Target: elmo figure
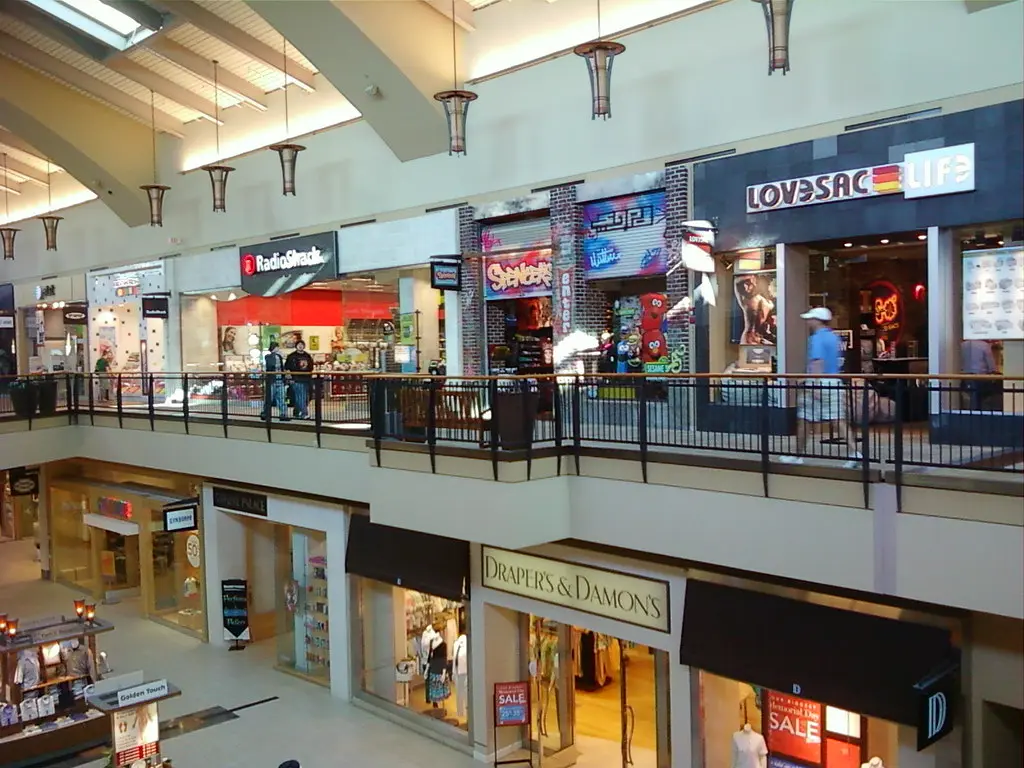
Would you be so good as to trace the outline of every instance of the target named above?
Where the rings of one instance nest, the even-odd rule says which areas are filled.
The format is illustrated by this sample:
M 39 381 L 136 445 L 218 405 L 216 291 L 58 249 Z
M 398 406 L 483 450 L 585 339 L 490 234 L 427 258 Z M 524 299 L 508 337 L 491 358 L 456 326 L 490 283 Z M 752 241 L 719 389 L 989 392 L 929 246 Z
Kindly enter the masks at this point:
M 661 330 L 653 330 L 644 332 L 642 339 L 641 349 L 644 362 L 659 362 L 663 356 L 667 355 L 667 345 L 665 337 Z
M 665 295 L 660 293 L 649 293 L 639 297 L 641 311 L 640 326 L 643 333 L 654 331 L 664 331 L 665 316 L 667 312 L 667 299 Z

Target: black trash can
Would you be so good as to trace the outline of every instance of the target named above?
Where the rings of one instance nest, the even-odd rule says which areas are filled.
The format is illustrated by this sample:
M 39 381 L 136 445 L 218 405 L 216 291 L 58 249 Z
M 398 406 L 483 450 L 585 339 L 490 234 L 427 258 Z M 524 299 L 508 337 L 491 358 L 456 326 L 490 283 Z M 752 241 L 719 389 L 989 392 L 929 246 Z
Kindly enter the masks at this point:
M 36 410 L 36 390 L 29 380 L 24 378 L 18 378 L 10 383 L 9 392 L 13 411 L 16 417 L 26 419 L 34 417 Z
M 45 376 L 37 379 L 33 382 L 38 413 L 40 417 L 45 417 L 54 415 L 57 411 L 58 391 L 58 380 L 52 376 Z
M 532 439 L 539 403 L 539 394 L 534 385 L 527 391 L 498 391 L 497 396 L 496 410 L 497 428 L 500 447 L 505 450 L 524 450 Z

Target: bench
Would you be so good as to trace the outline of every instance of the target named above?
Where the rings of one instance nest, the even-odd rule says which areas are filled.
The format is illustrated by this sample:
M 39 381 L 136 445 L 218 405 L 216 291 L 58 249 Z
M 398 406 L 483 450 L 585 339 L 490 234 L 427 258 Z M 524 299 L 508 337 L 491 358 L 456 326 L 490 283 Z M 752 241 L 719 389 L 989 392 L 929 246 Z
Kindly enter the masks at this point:
M 478 434 L 478 441 L 481 446 L 485 443 L 484 435 L 486 427 L 483 417 L 484 405 L 478 390 L 441 389 L 434 390 L 435 414 L 435 430 L 444 429 Z M 410 439 L 409 435 L 404 433 L 411 429 L 427 430 L 429 421 L 430 393 L 428 389 L 414 389 L 408 388 L 398 391 L 398 409 L 401 414 L 403 438 Z

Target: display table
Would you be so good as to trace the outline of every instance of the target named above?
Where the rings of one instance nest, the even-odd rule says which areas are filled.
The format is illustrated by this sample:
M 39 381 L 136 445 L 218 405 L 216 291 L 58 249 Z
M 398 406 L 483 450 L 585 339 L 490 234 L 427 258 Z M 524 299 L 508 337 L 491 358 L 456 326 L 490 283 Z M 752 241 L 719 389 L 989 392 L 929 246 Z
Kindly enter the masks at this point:
M 60 616 L 21 621 L 12 634 L 13 618 L 0 614 L 0 622 L 6 630 L 0 644 L 0 728 L 0 752 L 4 768 L 21 768 L 47 762 L 106 743 L 110 734 L 108 717 L 85 702 L 85 688 L 98 679 L 96 640 L 97 635 L 114 630 L 112 623 L 97 619 L 91 622 Z

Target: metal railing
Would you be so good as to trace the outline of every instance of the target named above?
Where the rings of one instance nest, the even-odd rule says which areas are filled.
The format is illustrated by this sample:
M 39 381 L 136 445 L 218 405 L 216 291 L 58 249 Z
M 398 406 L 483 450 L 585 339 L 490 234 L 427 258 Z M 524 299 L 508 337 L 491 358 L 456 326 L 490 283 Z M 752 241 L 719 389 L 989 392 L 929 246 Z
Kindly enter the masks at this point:
M 489 451 L 497 469 L 498 458 L 521 457 L 530 463 L 539 452 L 579 459 L 585 450 L 635 450 L 645 473 L 652 452 L 757 457 L 766 478 L 772 463 L 799 463 L 859 470 L 866 484 L 873 468 L 900 474 L 918 468 L 978 469 L 1024 474 L 1024 378 L 965 376 L 840 376 L 824 379 L 805 376 L 699 375 L 580 375 L 529 377 L 435 377 L 415 375 L 194 373 L 58 374 L 0 379 L 0 417 L 32 421 L 64 412 L 73 423 L 102 414 L 150 420 L 182 418 L 186 426 L 199 421 L 222 423 L 226 437 L 229 423 L 263 423 L 269 435 L 281 428 L 312 428 L 319 439 L 327 432 L 371 436 L 378 452 L 387 441 L 423 443 L 433 459 L 439 449 L 472 447 Z

